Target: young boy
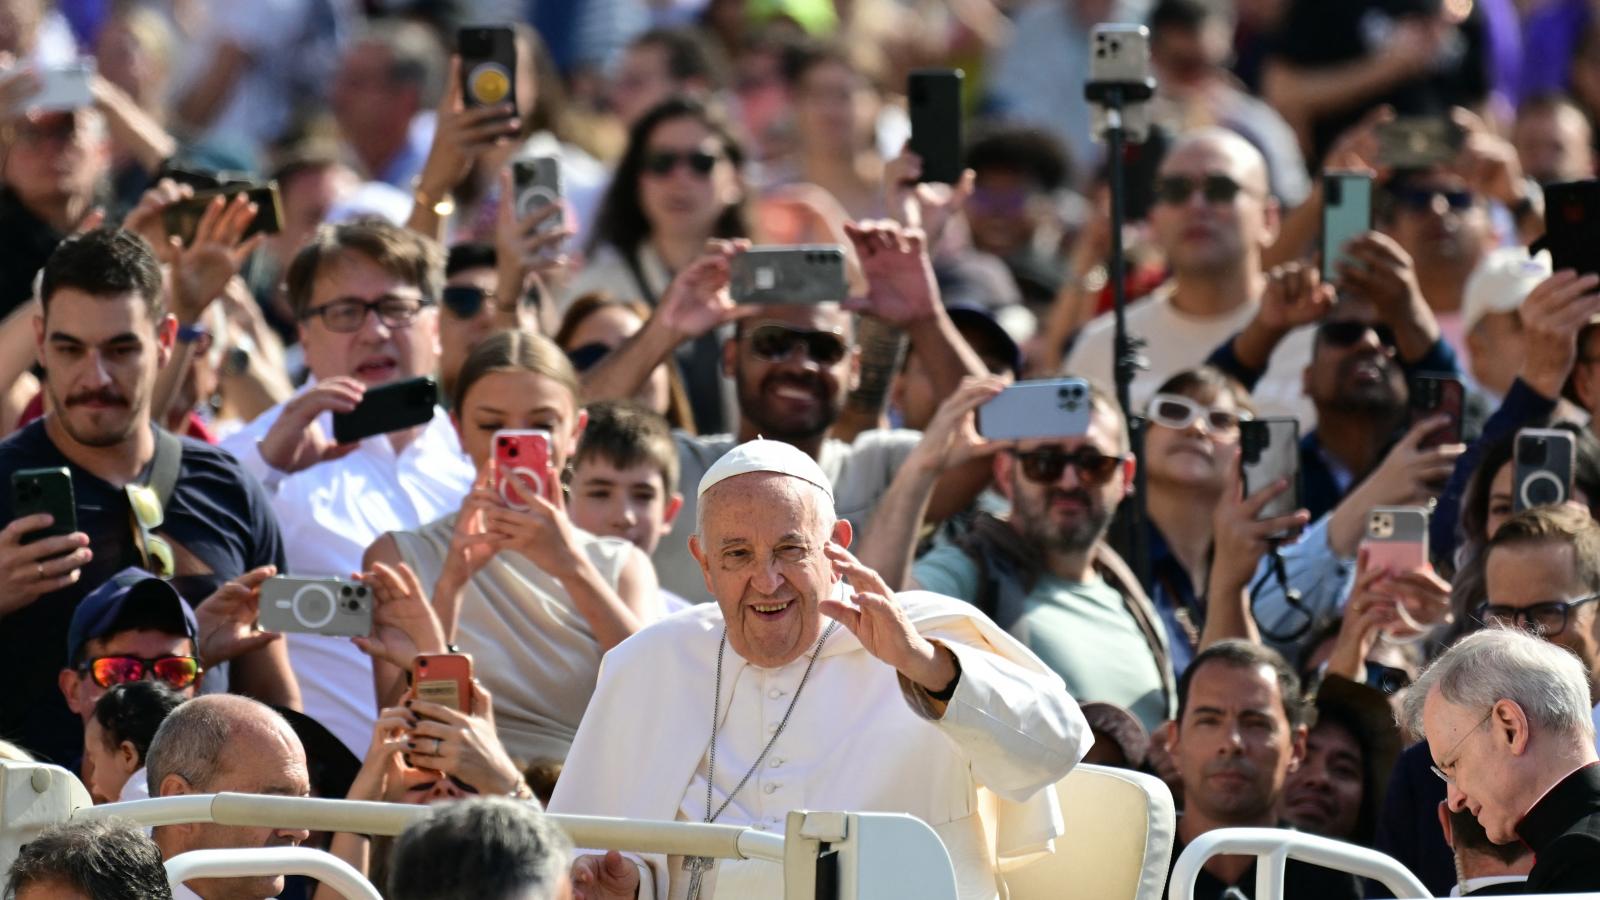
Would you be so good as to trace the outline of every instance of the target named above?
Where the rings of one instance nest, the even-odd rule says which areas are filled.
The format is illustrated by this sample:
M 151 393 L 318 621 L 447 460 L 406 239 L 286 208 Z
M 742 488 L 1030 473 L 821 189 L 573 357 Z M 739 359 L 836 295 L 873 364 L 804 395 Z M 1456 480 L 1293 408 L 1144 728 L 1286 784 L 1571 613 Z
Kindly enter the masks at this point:
M 573 458 L 567 514 L 575 525 L 595 535 L 624 538 L 649 555 L 670 530 L 684 499 L 672 489 L 678 482 L 679 462 L 676 447 L 664 418 L 632 403 L 601 402 L 588 405 L 588 421 Z M 668 614 L 689 606 L 688 602 L 663 588 L 662 595 Z

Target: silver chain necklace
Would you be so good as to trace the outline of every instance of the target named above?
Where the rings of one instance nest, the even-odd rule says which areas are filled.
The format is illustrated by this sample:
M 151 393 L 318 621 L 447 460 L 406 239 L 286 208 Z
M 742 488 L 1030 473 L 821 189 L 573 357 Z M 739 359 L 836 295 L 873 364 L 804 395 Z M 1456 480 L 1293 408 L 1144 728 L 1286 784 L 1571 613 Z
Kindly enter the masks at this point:
M 719 807 L 712 811 L 716 744 L 719 731 L 721 687 L 724 655 L 727 644 L 727 627 L 723 629 L 717 657 L 713 716 L 708 764 L 705 823 L 712 823 L 720 816 L 761 765 L 783 733 L 820 654 L 823 645 L 839 624 L 834 620 L 827 627 L 817 641 L 811 658 L 788 706 L 774 733 L 751 766 Z M 687 900 L 698 900 L 704 873 L 710 869 L 712 861 L 709 857 L 695 856 L 684 859 L 684 867 L 691 873 L 687 893 Z

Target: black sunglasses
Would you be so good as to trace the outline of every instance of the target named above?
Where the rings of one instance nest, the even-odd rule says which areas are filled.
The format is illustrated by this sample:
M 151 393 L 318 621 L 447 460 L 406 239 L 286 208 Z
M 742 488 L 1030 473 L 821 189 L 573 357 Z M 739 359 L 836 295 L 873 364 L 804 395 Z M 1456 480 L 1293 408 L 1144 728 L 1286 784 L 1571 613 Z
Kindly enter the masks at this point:
M 1435 198 L 1441 197 L 1445 199 L 1450 210 L 1459 211 L 1471 208 L 1475 201 L 1473 194 L 1468 191 L 1415 187 L 1404 187 L 1393 190 L 1394 201 L 1399 207 L 1415 212 L 1428 211 L 1433 205 Z
M 717 155 L 699 150 L 687 152 L 665 151 L 654 151 L 647 154 L 644 160 L 643 167 L 645 171 L 652 175 L 664 177 L 671 174 L 681 164 L 687 164 L 694 174 L 704 177 L 711 173 L 719 159 Z
M 830 332 L 795 329 L 775 324 L 765 324 L 751 330 L 747 337 L 752 354 L 765 362 L 779 362 L 789 357 L 797 346 L 804 346 L 807 357 L 821 365 L 832 365 L 843 359 L 849 348 L 845 340 L 838 335 Z
M 593 367 L 610 353 L 613 348 L 606 344 L 596 342 L 583 345 L 567 351 L 567 355 L 574 368 L 578 373 L 582 373 Z
M 1181 205 L 1187 203 L 1197 190 L 1202 192 L 1206 202 L 1214 204 L 1232 203 L 1243 188 L 1239 183 L 1224 174 L 1209 174 L 1201 178 L 1184 175 L 1161 176 L 1156 183 L 1156 193 L 1160 202 L 1171 205 Z
M 1034 483 L 1051 484 L 1059 480 L 1066 468 L 1070 465 L 1078 472 L 1081 479 L 1087 483 L 1102 484 L 1109 480 L 1124 461 L 1124 457 L 1119 455 L 1106 455 L 1090 447 L 1081 447 L 1071 454 L 1056 448 L 1045 448 L 1027 452 L 1011 451 L 1012 456 L 1017 459 L 1023 476 Z
M 473 319 L 480 313 L 485 303 L 495 298 L 495 291 L 469 285 L 447 285 L 442 290 L 441 305 L 458 319 Z
M 1355 320 L 1339 320 L 1337 321 L 1325 321 L 1318 326 L 1317 334 L 1319 340 L 1331 346 L 1343 348 L 1353 346 L 1364 338 L 1369 331 L 1375 333 L 1381 345 L 1391 348 L 1396 346 L 1396 339 L 1392 328 L 1382 323 L 1371 323 Z

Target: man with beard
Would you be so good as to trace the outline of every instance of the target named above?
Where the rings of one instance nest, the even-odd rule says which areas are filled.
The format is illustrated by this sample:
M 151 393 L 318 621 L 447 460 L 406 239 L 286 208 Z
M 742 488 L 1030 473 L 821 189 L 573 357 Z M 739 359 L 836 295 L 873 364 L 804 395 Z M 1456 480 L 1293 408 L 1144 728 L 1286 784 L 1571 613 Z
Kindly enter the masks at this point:
M 733 337 L 723 345 L 723 370 L 736 381 L 740 420 L 738 434 L 706 436 L 675 432 L 680 458 L 679 492 L 686 498 L 669 534 L 652 556 L 662 587 L 697 603 L 711 598 L 687 544 L 698 513 L 694 489 L 712 464 L 741 442 L 760 437 L 792 444 L 816 459 L 832 483 L 839 517 L 862 529 L 895 474 L 920 439 L 917 431 L 873 429 L 847 444 L 829 436 L 859 375 L 859 354 L 853 343 L 852 311 L 863 311 L 905 329 L 938 397 L 953 394 L 964 376 L 985 374 L 988 370 L 962 337 L 940 301 L 921 231 L 904 231 L 890 222 L 846 226 L 869 284 L 866 299 L 838 304 L 735 305 L 728 294 L 730 260 L 748 245 L 713 241 L 707 253 L 675 278 L 655 313 L 640 331 L 583 376 L 584 402 L 631 399 L 656 367 L 669 359 L 677 347 L 728 322 L 737 322 Z M 966 508 L 988 481 L 988 472 L 968 466 L 947 475 L 927 518 L 937 521 Z
M 1127 709 L 1153 732 L 1172 713 L 1173 671 L 1165 629 L 1137 581 L 1103 539 L 1115 509 L 1132 488 L 1134 469 L 1124 420 L 1113 399 L 1096 387 L 1089 426 L 1083 436 L 1024 441 L 993 456 L 995 486 L 1012 505 L 1008 520 L 981 515 L 958 545 L 936 548 L 912 566 L 913 586 L 971 601 L 1030 648 L 1066 682 L 1070 694 L 1082 701 L 1108 702 Z
M 0 494 L 0 582 L 0 674 L 11 693 L 0 707 L 0 734 L 57 763 L 71 763 L 81 748 L 83 725 L 56 693 L 58 648 L 65 644 L 75 609 L 86 593 L 128 565 L 164 574 L 189 604 L 198 605 L 225 581 L 262 566 L 284 564 L 281 540 L 265 496 L 231 456 L 209 445 L 159 432 L 150 421 L 150 404 L 158 372 L 172 354 L 178 324 L 164 304 L 161 270 L 148 244 L 132 232 L 108 227 L 68 240 L 51 255 L 40 280 L 41 315 L 34 320 L 37 349 L 50 402 L 48 415 L 0 442 L 0 476 L 7 480 L 19 470 L 64 467 L 70 474 L 77 522 L 54 523 L 48 513 L 15 517 L 10 490 Z M 274 703 L 296 705 L 299 696 L 280 641 L 239 656 L 228 673 L 230 687 Z M 60 533 L 53 537 L 38 534 L 53 525 Z
M 1239 640 L 1226 640 L 1213 645 L 1198 655 L 1179 682 L 1179 717 L 1164 731 L 1183 785 L 1184 808 L 1177 822 L 1177 839 L 1171 856 L 1174 864 L 1189 844 L 1206 832 L 1222 828 L 1279 826 L 1277 811 L 1287 778 L 1305 759 L 1307 730 L 1298 677 L 1280 655 L 1260 645 Z M 1256 859 L 1248 856 L 1212 856 L 1197 877 L 1193 897 L 1200 900 L 1255 896 Z M 1356 878 L 1292 860 L 1284 868 L 1284 896 L 1302 900 L 1354 900 L 1362 895 Z

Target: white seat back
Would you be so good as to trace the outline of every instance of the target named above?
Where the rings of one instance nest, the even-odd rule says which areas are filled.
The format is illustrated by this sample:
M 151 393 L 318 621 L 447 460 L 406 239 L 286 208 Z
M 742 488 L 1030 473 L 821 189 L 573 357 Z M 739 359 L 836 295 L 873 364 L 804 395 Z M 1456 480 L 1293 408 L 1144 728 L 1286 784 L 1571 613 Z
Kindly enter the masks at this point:
M 92 801 L 87 791 L 78 779 L 65 769 L 41 763 L 0 760 L 0 874 L 9 869 L 21 846 L 38 835 L 44 828 L 66 822 L 74 810 L 91 805 Z
M 1003 875 L 1012 900 L 1158 900 L 1164 894 L 1175 831 L 1175 808 L 1169 789 L 1157 778 L 1129 770 L 1081 764 L 1055 786 L 1066 824 L 1066 833 L 1055 841 L 1054 853 Z

